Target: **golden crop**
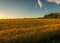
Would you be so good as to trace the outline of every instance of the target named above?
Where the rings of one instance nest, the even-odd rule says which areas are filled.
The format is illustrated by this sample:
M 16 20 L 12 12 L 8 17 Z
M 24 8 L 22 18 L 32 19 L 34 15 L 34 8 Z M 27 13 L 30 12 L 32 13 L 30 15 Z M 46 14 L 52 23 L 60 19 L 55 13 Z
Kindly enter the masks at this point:
M 60 35 L 60 19 L 1 19 L 0 22 L 0 43 L 50 43 L 57 42 L 55 41 L 57 37 L 58 39 Z

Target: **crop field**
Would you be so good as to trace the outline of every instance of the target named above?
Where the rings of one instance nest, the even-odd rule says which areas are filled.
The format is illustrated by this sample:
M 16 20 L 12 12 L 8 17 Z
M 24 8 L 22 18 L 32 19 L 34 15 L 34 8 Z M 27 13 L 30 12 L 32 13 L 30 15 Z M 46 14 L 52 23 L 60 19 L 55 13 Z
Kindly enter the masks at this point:
M 31 19 L 29 18 L 27 19 L 1 19 L 0 22 L 0 43 L 60 43 L 60 19 L 40 19 L 34 18 L 36 19 L 32 18 Z

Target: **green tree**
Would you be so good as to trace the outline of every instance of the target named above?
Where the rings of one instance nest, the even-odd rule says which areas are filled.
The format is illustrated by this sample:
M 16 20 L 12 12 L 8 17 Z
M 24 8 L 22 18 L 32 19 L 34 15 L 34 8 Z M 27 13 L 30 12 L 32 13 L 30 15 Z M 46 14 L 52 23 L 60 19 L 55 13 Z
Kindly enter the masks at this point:
M 60 13 L 50 13 L 52 14 L 45 15 L 44 18 L 60 18 Z

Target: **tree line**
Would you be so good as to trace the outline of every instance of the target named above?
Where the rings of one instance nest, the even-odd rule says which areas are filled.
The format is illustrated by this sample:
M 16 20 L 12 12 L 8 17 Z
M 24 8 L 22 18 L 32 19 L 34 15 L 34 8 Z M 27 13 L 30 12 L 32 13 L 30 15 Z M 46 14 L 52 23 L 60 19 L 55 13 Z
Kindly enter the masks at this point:
M 60 18 L 60 13 L 49 13 L 51 14 L 44 15 L 43 19 L 44 18 Z

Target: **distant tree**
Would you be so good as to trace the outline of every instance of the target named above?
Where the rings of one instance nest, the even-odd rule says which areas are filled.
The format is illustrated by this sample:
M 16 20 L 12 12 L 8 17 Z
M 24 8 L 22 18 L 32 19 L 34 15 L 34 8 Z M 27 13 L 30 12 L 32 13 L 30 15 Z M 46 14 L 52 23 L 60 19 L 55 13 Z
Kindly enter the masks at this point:
M 44 19 L 42 17 L 38 17 L 38 19 Z
M 52 14 L 45 15 L 44 18 L 60 18 L 60 13 L 50 13 Z
M 48 18 L 48 15 L 45 15 L 44 18 Z

